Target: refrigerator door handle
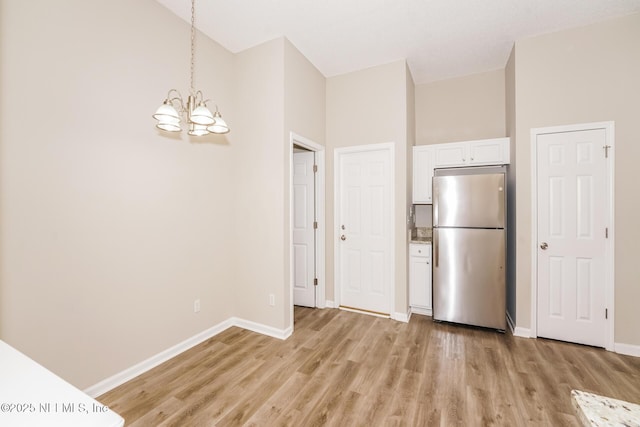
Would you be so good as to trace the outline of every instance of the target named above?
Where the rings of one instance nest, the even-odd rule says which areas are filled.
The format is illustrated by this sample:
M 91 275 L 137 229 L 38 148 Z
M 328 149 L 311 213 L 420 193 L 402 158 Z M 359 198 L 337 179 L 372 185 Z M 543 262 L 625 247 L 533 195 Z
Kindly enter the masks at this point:
M 433 226 L 439 226 L 438 219 L 438 215 L 439 193 L 439 188 L 437 179 L 434 176 L 432 183 L 432 222 Z
M 435 252 L 434 257 L 434 266 L 438 268 L 439 262 L 439 254 L 438 233 L 438 229 L 435 229 L 433 234 L 434 252 Z

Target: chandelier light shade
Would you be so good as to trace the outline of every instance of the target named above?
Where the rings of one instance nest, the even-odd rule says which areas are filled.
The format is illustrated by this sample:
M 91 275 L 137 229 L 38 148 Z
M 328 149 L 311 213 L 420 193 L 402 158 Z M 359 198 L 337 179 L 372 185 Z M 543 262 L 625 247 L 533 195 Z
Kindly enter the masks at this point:
M 201 91 L 194 89 L 194 64 L 195 42 L 195 0 L 191 0 L 191 34 L 190 93 L 185 104 L 181 94 L 175 89 L 169 90 L 166 98 L 153 116 L 158 122 L 156 125 L 159 129 L 169 132 L 178 132 L 182 131 L 182 120 L 185 119 L 188 129 L 188 134 L 194 136 L 203 136 L 210 133 L 221 134 L 229 133 L 229 129 L 226 123 L 222 118 L 217 106 L 214 114 L 207 108 L 206 103 L 211 100 L 205 99 Z
M 229 132 L 229 129 L 226 123 L 223 119 L 216 106 L 216 110 L 213 117 L 214 117 L 215 122 L 207 128 L 210 132 L 220 134 L 224 134 Z

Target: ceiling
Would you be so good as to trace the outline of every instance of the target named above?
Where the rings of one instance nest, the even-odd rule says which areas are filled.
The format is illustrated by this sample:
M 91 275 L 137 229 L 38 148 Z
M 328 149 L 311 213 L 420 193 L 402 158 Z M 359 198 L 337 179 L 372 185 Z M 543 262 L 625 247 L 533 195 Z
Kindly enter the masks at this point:
M 515 40 L 572 27 L 585 25 L 610 18 L 640 11 L 640 0 L 232 0 L 201 0 L 196 2 L 196 27 L 229 50 L 235 53 L 284 35 L 327 77 L 358 70 L 406 58 L 416 84 L 439 80 L 503 68 Z M 190 0 L 156 0 L 183 19 L 190 21 Z

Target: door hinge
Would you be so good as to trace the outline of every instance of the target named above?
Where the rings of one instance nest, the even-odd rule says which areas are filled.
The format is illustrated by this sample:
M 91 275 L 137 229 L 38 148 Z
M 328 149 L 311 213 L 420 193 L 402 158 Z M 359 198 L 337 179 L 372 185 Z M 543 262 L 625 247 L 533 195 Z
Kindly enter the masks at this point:
M 605 151 L 605 158 L 608 158 L 609 150 L 611 147 L 610 145 L 606 145 L 603 147 Z
M 316 221 L 314 221 L 313 226 L 314 229 L 318 229 L 318 222 Z
M 314 283 L 313 281 L 314 286 L 318 286 L 318 279 L 316 278 L 314 278 Z
M 605 319 L 608 319 L 608 309 L 605 309 Z
M 608 227 L 606 227 L 605 230 L 605 238 L 608 238 Z
M 317 165 L 315 163 L 313 166 L 313 172 L 316 173 L 317 173 L 318 169 Z

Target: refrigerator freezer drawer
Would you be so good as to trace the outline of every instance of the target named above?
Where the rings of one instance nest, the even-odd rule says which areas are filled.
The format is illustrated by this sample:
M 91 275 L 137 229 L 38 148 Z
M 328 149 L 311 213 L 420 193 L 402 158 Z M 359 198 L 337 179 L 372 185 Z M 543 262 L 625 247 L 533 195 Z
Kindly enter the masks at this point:
M 501 173 L 487 174 L 448 176 L 434 176 L 433 181 L 433 227 L 465 227 L 488 228 L 505 228 L 506 224 L 505 207 L 506 192 L 505 185 L 505 175 Z
M 441 320 L 504 330 L 506 326 L 505 251 L 505 230 L 498 229 L 434 228 L 433 280 L 433 320 Z

